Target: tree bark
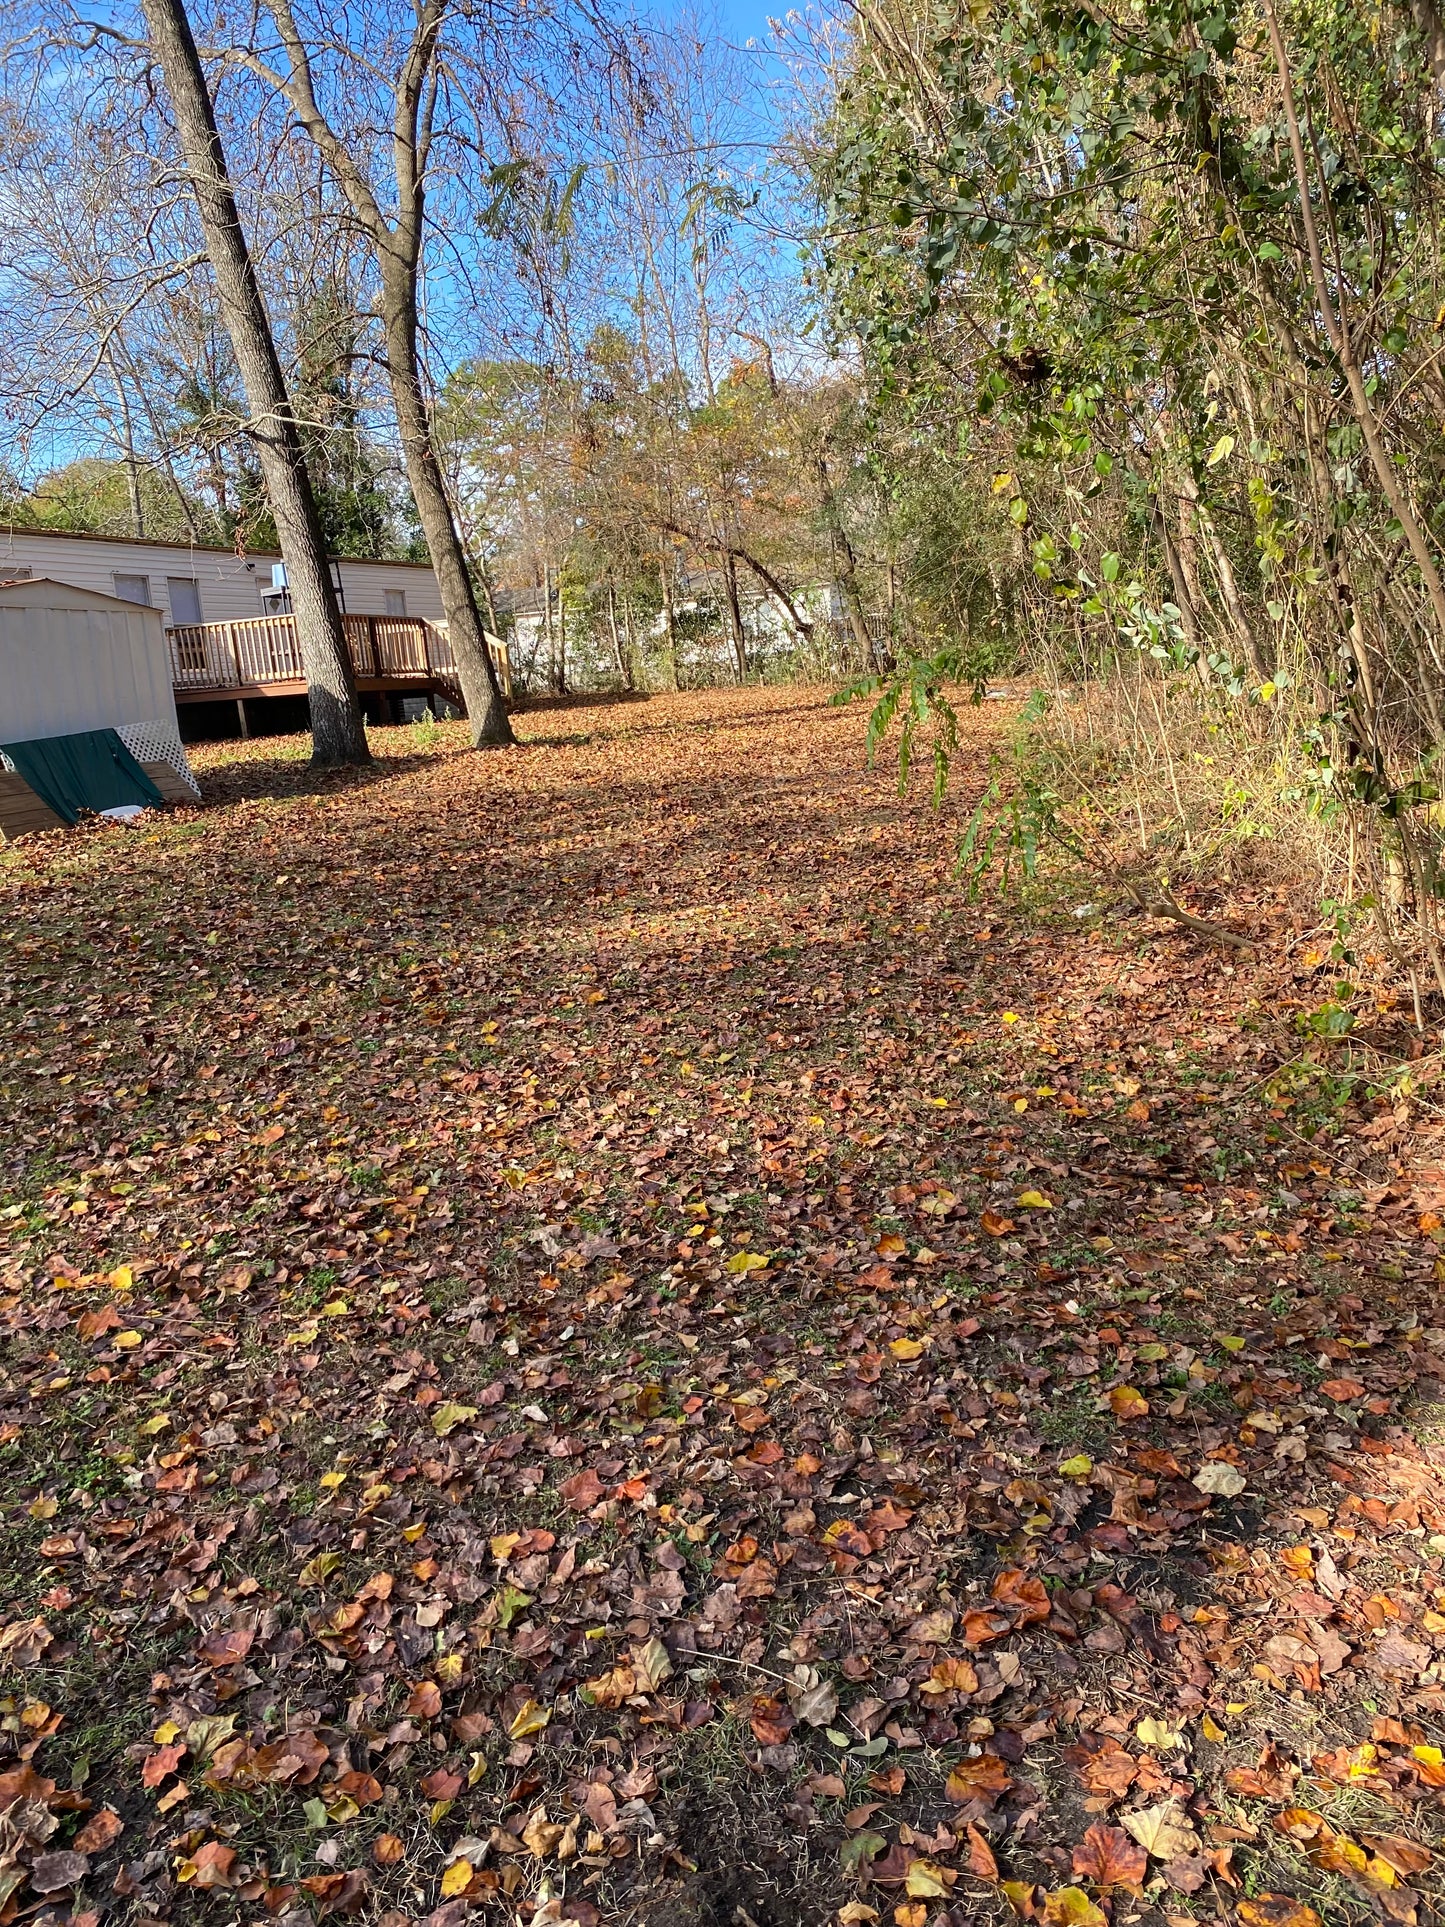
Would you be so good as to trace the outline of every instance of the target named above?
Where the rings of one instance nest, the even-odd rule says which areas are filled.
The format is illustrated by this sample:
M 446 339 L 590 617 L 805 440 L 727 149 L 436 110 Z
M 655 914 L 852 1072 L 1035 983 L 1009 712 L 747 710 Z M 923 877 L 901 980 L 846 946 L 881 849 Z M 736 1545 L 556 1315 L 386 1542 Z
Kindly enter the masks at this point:
M 735 556 L 730 552 L 724 556 L 724 576 L 726 600 L 738 682 L 743 685 L 746 681 L 749 667 L 738 589 Z
M 417 0 L 411 37 L 394 84 L 391 156 L 397 196 L 394 220 L 384 213 L 361 162 L 337 132 L 318 103 L 309 51 L 289 0 L 265 0 L 286 52 L 286 72 L 278 72 L 251 51 L 233 50 L 231 56 L 284 97 L 338 185 L 374 249 L 380 273 L 380 309 L 388 372 L 407 474 L 439 586 L 475 748 L 514 743 L 496 667 L 488 650 L 470 573 L 435 447 L 421 366 L 418 286 L 425 221 L 426 178 L 438 84 L 436 63 L 447 0 Z
M 229 178 L 215 115 L 183 0 L 142 0 L 150 39 L 163 73 L 215 278 L 219 308 L 236 356 L 250 412 L 246 431 L 255 445 L 277 527 L 308 689 L 315 764 L 330 767 L 371 761 L 340 612 L 297 425 Z
M 442 598 L 450 641 L 466 703 L 474 747 L 499 747 L 515 742 L 498 676 L 487 645 L 466 559 L 435 450 L 421 376 L 418 343 L 416 258 L 383 263 L 382 306 L 388 370 L 407 473 Z
M 677 691 L 679 684 L 670 558 L 664 553 L 659 562 L 659 576 L 667 655 L 672 688 Z
M 617 601 L 615 584 L 609 576 L 607 584 L 607 604 L 610 633 L 617 670 L 623 688 L 629 691 L 634 687 L 629 657 L 624 651 L 617 618 Z

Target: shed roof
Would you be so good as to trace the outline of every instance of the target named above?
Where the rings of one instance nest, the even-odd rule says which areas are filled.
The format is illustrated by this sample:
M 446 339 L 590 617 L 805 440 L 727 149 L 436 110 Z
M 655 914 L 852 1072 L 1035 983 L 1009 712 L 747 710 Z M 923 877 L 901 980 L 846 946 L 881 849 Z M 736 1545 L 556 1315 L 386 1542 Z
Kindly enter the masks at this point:
M 160 621 L 160 612 L 148 605 L 41 576 L 11 581 L 0 581 L 0 597 L 8 606 L 49 609 L 102 610 L 113 609 L 154 616 Z

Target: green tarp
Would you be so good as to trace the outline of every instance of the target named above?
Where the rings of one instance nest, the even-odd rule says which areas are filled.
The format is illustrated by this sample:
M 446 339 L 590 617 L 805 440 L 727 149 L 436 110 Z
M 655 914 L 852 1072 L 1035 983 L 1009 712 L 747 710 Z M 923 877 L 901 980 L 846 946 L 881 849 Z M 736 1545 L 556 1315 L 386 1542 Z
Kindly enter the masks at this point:
M 164 802 L 160 792 L 112 728 L 55 737 L 0 745 L 22 778 L 66 824 L 75 824 L 82 810 L 99 811 L 128 804 L 158 807 Z

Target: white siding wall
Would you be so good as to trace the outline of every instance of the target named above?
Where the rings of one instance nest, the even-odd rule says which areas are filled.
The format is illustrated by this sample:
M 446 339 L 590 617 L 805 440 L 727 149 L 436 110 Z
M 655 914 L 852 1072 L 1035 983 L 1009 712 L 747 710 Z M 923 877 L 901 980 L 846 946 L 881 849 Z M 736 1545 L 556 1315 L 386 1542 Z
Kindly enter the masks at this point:
M 30 569 L 34 574 L 115 596 L 117 574 L 148 577 L 151 602 L 168 625 L 172 620 L 166 581 L 171 577 L 196 580 L 204 621 L 240 620 L 262 615 L 262 595 L 271 590 L 271 567 L 280 557 L 259 553 L 242 558 L 228 551 L 0 528 L 0 577 L 7 565 Z M 384 615 L 387 589 L 405 592 L 406 613 L 439 622 L 444 615 L 438 584 L 429 566 L 347 560 L 339 564 L 347 613 Z

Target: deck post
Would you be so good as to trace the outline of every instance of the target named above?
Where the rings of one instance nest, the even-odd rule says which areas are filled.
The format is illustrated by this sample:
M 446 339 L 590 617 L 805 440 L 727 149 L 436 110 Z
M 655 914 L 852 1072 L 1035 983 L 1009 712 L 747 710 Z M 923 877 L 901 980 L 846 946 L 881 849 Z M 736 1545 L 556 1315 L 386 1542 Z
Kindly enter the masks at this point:
M 249 740 L 250 732 L 244 697 L 237 697 L 236 702 L 240 731 L 240 735 L 243 740 Z

